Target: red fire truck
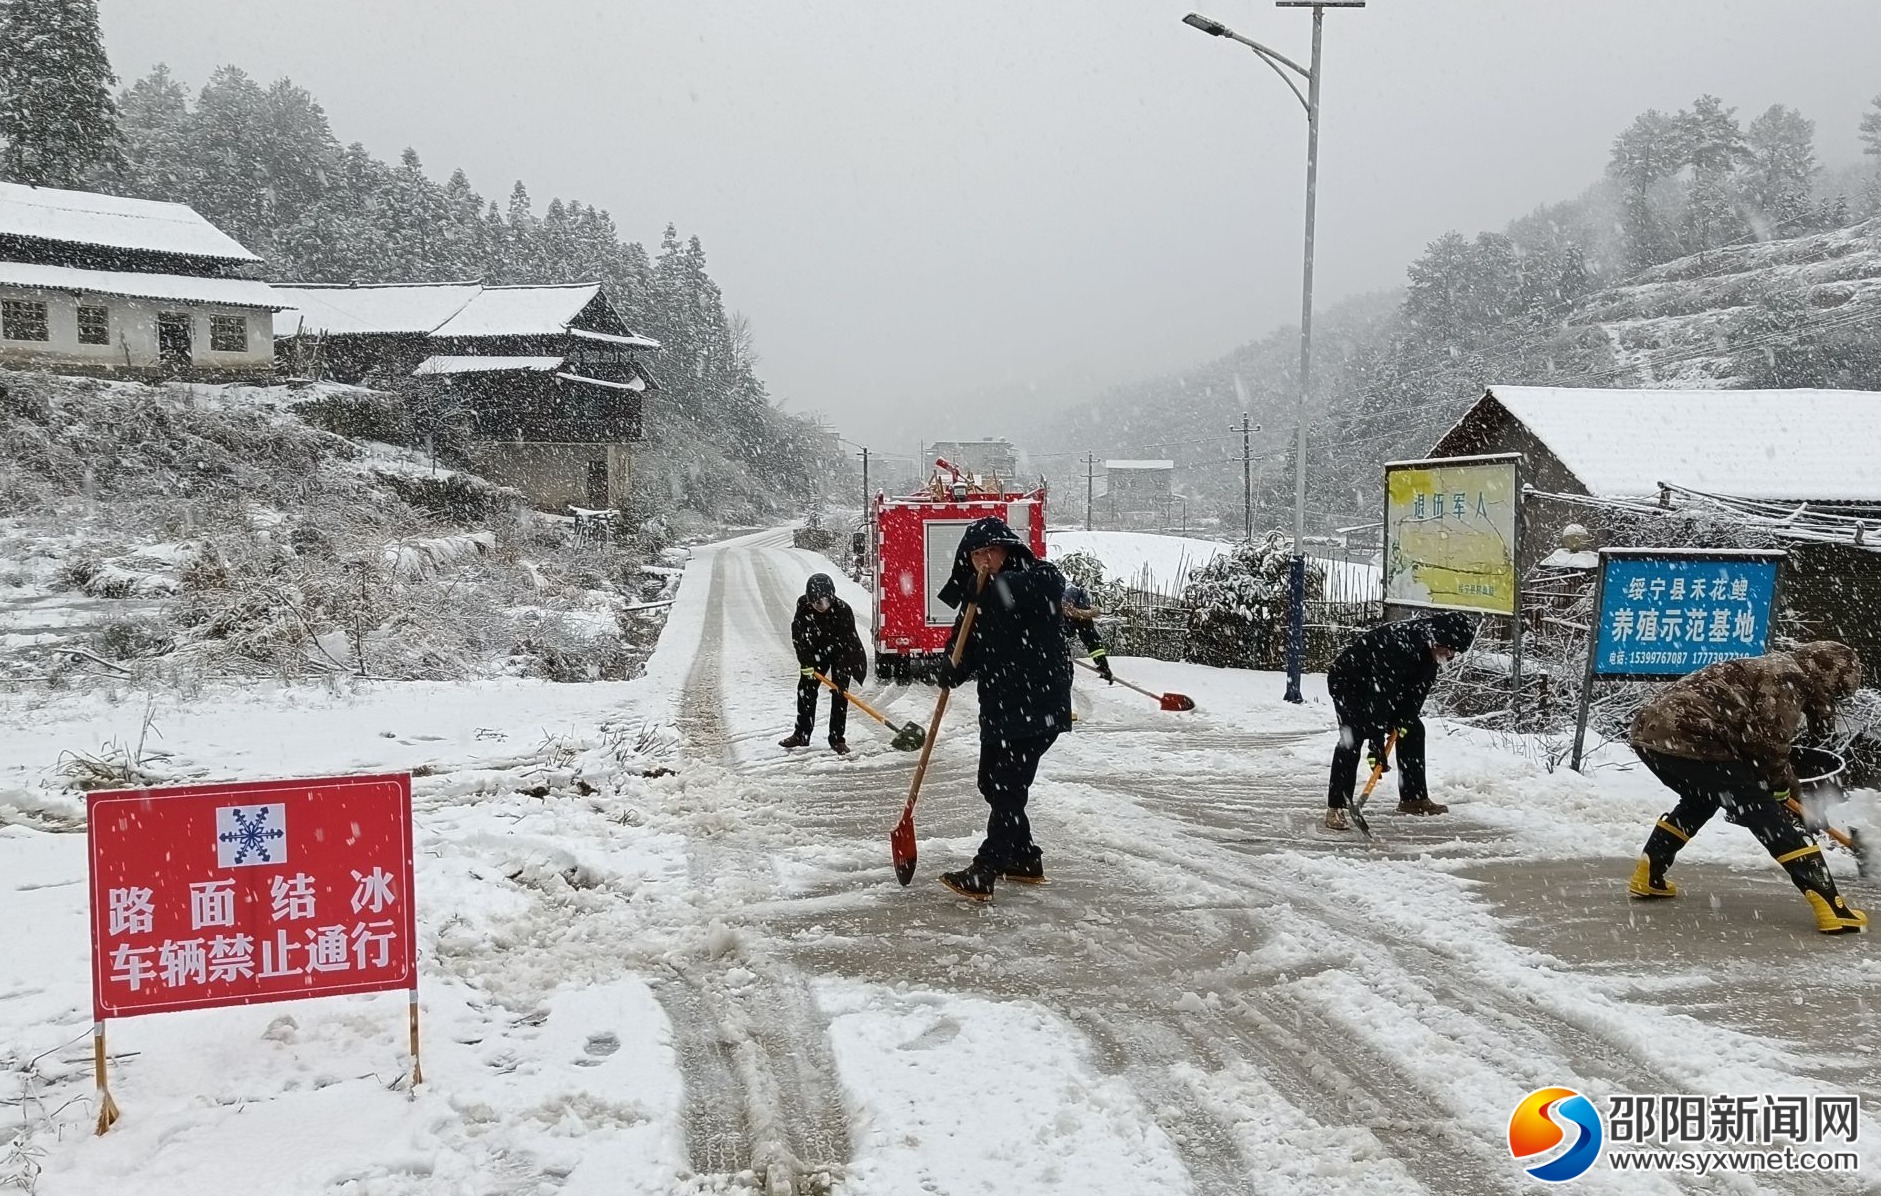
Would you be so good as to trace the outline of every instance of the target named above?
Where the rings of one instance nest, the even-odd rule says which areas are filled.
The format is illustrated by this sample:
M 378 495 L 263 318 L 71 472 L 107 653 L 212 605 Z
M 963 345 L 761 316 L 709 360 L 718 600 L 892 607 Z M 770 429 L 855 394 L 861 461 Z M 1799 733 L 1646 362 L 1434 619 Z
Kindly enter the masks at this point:
M 878 677 L 900 680 L 929 676 L 942 655 L 957 612 L 940 601 L 937 594 L 950 575 L 964 527 L 988 515 L 1000 517 L 1028 541 L 1036 556 L 1045 557 L 1045 487 L 1025 492 L 1008 488 L 999 478 L 971 475 L 938 458 L 933 476 L 921 492 L 903 497 L 876 496 L 873 524 L 875 610 L 872 624 Z

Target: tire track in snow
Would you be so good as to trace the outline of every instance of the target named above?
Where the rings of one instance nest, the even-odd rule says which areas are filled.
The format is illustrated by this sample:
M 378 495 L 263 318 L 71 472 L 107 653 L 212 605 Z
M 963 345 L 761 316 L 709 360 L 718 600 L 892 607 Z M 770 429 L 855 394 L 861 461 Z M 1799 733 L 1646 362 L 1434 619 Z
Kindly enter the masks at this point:
M 836 1082 L 826 1023 L 803 976 L 745 927 L 736 926 L 738 895 L 715 883 L 730 878 L 770 878 L 762 842 L 741 842 L 740 808 L 690 839 L 694 885 L 706 896 L 700 916 L 701 949 L 672 968 L 672 977 L 655 988 L 671 1022 L 684 1082 L 687 1149 L 696 1173 L 730 1182 L 755 1182 L 769 1196 L 828 1192 L 847 1166 L 851 1152 L 847 1115 Z M 728 572 L 749 558 L 715 553 L 700 647 L 684 686 L 684 711 L 680 720 L 691 771 L 723 774 L 724 801 L 742 808 L 750 791 L 730 770 L 735 744 L 724 714 L 723 683 L 729 600 Z

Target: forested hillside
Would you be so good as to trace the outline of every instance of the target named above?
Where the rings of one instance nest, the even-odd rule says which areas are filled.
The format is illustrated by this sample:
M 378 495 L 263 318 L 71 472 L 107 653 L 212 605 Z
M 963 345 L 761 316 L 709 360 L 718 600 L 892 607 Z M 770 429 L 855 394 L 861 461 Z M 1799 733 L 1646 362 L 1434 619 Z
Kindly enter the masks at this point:
M 608 212 L 593 204 L 556 198 L 540 209 L 518 180 L 501 205 L 479 194 L 461 169 L 438 183 L 408 147 L 396 165 L 379 160 L 360 143 L 341 144 L 316 96 L 286 79 L 264 85 L 233 65 L 218 69 L 194 95 L 162 65 L 119 91 L 102 47 L 94 0 L 0 3 L 0 178 L 186 203 L 265 259 L 270 280 L 330 282 L 480 280 L 496 284 L 600 280 L 628 322 L 665 346 L 648 365 L 662 387 L 651 399 L 647 426 L 653 449 L 639 456 L 648 515 L 686 507 L 712 517 L 765 513 L 807 499 L 828 467 L 810 421 L 777 410 L 758 375 L 752 330 L 742 317 L 727 310 L 698 237 L 682 237 L 671 224 L 654 252 L 621 236 Z
M 1825 172 L 1816 161 L 1814 122 L 1778 104 L 1745 124 L 1715 96 L 1702 96 L 1686 111 L 1644 113 L 1614 139 L 1607 175 L 1574 199 L 1539 209 L 1498 231 L 1440 236 L 1409 267 L 1401 293 L 1355 298 L 1322 311 L 1316 322 L 1308 462 L 1311 522 L 1322 527 L 1376 518 L 1378 468 L 1387 460 L 1420 455 L 1490 382 L 1594 386 L 1852 387 L 1881 390 L 1881 96 L 1859 120 L 1864 162 Z M 1222 439 L 1244 409 L 1266 430 L 1257 440 L 1257 527 L 1289 525 L 1292 494 L 1291 432 L 1297 407 L 1298 329 L 1286 328 L 1213 362 L 1168 377 L 1120 387 L 1039 429 L 1037 439 L 1103 456 L 1167 455 L 1178 460 L 1186 489 L 1235 528 L 1240 520 L 1239 438 Z

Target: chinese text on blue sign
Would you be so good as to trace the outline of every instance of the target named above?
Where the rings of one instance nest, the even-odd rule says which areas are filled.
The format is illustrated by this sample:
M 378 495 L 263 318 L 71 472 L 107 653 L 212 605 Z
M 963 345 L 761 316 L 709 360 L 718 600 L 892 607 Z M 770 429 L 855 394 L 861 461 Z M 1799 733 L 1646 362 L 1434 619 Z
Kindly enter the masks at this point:
M 1652 557 L 1605 557 L 1594 672 L 1602 676 L 1680 676 L 1721 660 L 1764 654 L 1770 627 L 1778 563 L 1777 557 L 1713 557 L 1668 555 Z

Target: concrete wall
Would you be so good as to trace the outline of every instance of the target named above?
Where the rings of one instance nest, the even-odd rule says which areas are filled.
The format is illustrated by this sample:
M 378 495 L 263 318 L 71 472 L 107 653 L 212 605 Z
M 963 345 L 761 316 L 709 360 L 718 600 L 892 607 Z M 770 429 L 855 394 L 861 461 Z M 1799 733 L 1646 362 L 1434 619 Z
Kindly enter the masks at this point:
M 593 508 L 595 504 L 587 486 L 591 462 L 606 462 L 608 478 L 607 508 L 620 508 L 630 492 L 631 446 L 620 444 L 489 441 L 471 445 L 469 453 L 474 471 L 490 481 L 517 489 L 536 507 L 565 514 L 567 506 Z
M 28 342 L 0 339 L 0 364 L 99 373 L 122 373 L 136 376 L 168 372 L 158 355 L 158 314 L 182 313 L 191 316 L 192 370 L 205 374 L 258 375 L 272 371 L 274 348 L 269 311 L 262 309 L 101 296 L 0 285 L 0 299 L 19 299 L 47 303 L 49 341 Z M 210 315 L 243 315 L 247 324 L 247 350 L 241 354 L 211 350 Z M 77 310 L 80 305 L 105 307 L 109 312 L 111 344 L 89 345 L 78 343 Z

